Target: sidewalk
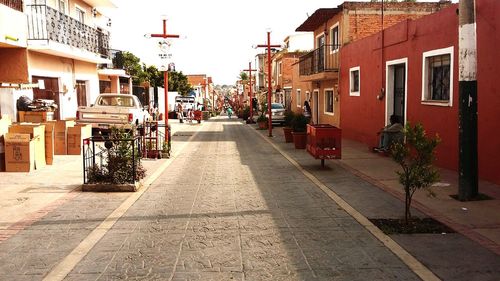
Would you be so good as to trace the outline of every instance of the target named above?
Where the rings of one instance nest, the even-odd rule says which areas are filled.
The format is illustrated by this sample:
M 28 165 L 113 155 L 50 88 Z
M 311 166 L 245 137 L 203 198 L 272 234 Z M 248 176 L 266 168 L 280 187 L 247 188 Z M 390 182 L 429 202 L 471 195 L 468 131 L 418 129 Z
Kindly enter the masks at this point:
M 81 188 L 83 181 L 83 163 L 81 155 L 55 155 L 53 165 L 48 165 L 42 169 L 33 171 L 29 173 L 0 172 L 0 191 L 2 195 L 0 199 L 0 241 L 4 240 L 31 223 L 42 217 L 65 202 L 74 197 Z M 142 163 L 147 172 L 147 176 L 153 174 L 161 165 L 166 159 L 143 159 Z M 187 128 L 188 125 L 179 124 L 177 120 L 170 120 L 171 130 L 172 137 L 183 126 Z M 175 143 L 171 149 L 175 150 Z
M 479 181 L 479 192 L 485 194 L 495 199 L 491 200 L 461 202 L 449 197 L 458 193 L 458 177 L 457 172 L 440 168 L 441 180 L 432 189 L 437 197 L 430 197 L 425 190 L 417 191 L 414 196 L 412 206 L 421 212 L 443 223 L 472 240 L 500 255 L 500 186 L 487 182 Z M 365 144 L 349 140 L 342 139 L 342 159 L 326 161 L 325 165 L 334 162 L 364 180 L 374 185 L 404 202 L 404 188 L 399 184 L 397 175 L 395 171 L 400 167 L 390 158 L 370 151 Z M 276 126 L 273 130 L 273 142 L 284 142 L 283 129 Z M 303 150 L 305 157 L 315 159 Z M 320 160 L 314 160 L 320 167 Z M 401 216 L 404 216 L 404 210 L 401 210 Z

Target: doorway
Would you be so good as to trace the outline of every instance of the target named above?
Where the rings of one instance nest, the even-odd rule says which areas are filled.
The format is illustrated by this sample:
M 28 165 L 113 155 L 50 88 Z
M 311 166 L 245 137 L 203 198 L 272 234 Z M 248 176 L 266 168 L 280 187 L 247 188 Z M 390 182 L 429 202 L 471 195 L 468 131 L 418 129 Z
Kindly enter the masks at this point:
M 313 93 L 313 97 L 312 114 L 312 118 L 313 124 L 319 124 L 319 90 L 314 90 Z
M 60 112 L 61 106 L 59 98 L 59 89 L 58 78 L 45 77 L 39 76 L 32 76 L 32 83 L 37 83 L 42 80 L 44 81 L 44 89 L 34 88 L 33 91 L 33 99 L 44 99 L 53 100 L 57 104 L 57 108 L 54 112 L 54 118 L 59 121 L 60 117 Z
M 406 113 L 407 87 L 407 58 L 399 60 L 391 61 L 387 62 L 387 68 L 386 87 L 387 91 L 386 104 L 386 124 L 390 123 L 389 119 L 391 115 L 395 115 L 399 117 L 399 119 L 404 126 L 407 117 Z
M 325 71 L 324 70 L 324 65 L 325 53 L 324 55 L 325 49 L 325 37 L 326 36 L 322 35 L 317 38 L 317 63 L 316 61 L 317 66 L 316 73 Z
M 87 106 L 86 86 L 86 82 L 85 81 L 77 80 L 76 83 L 76 88 L 77 100 L 78 106 Z

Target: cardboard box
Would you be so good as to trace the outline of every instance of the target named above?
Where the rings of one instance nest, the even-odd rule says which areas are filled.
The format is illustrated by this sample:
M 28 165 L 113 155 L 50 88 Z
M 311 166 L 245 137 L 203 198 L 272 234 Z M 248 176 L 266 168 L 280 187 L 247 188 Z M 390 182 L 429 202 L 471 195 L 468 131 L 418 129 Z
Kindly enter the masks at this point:
M 76 123 L 72 120 L 57 120 L 55 124 L 54 133 L 54 154 L 57 155 L 67 155 L 67 131 L 69 127 L 73 127 Z
M 29 134 L 8 133 L 4 136 L 5 140 L 5 154 L 6 172 L 29 172 L 33 170 L 35 166 L 34 143 Z
M 92 126 L 90 125 L 77 124 L 73 127 L 68 127 L 67 140 L 68 143 L 67 152 L 68 155 L 82 155 L 83 139 L 91 137 L 92 133 Z
M 45 153 L 45 125 L 38 124 L 32 123 L 22 123 L 18 124 L 15 124 L 9 127 L 9 133 L 29 134 L 34 143 L 34 152 L 35 168 L 40 169 L 46 166 Z
M 5 171 L 5 149 L 4 136 L 7 132 L 8 134 L 8 129 L 11 124 L 11 120 L 9 115 L 4 115 L 0 120 L 0 171 Z
M 45 125 L 45 155 L 46 163 L 47 165 L 51 165 L 53 164 L 54 154 L 54 135 L 55 125 L 56 125 L 55 121 L 51 121 L 53 122 L 46 122 L 42 124 Z
M 54 112 L 40 111 L 27 111 L 22 114 L 21 115 L 21 110 L 20 112 L 20 122 L 25 122 L 40 123 L 49 121 L 54 119 Z

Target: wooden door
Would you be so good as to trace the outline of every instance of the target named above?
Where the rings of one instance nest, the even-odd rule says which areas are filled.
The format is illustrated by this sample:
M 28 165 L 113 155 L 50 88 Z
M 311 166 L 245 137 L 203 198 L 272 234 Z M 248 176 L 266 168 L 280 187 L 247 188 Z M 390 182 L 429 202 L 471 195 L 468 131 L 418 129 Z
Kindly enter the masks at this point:
M 78 106 L 87 106 L 86 88 L 86 84 L 85 81 L 77 80 L 76 83 L 76 88 L 77 100 Z
M 60 106 L 61 108 L 59 97 L 59 89 L 58 78 L 45 77 L 37 76 L 32 76 L 32 83 L 38 83 L 38 81 L 43 80 L 44 82 L 44 89 L 40 89 L 36 88 L 33 89 L 34 99 L 43 99 L 54 100 L 55 104 L 57 104 L 57 108 L 54 113 L 54 118 L 58 120 L 60 119 Z

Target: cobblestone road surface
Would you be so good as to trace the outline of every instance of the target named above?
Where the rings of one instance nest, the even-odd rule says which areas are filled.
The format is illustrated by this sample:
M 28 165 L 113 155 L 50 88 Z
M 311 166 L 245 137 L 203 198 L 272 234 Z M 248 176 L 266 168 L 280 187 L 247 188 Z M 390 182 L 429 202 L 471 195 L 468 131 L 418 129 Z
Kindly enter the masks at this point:
M 206 122 L 165 171 L 142 195 L 69 273 L 64 280 L 288 280 L 420 280 L 402 262 L 321 191 L 288 161 L 249 127 L 235 120 L 217 119 Z M 117 207 L 127 198 L 130 194 L 81 193 L 77 197 L 56 209 L 39 221 L 0 244 L 0 280 L 41 280 Z M 178 136 L 177 141 L 184 141 L 189 137 L 188 133 Z

